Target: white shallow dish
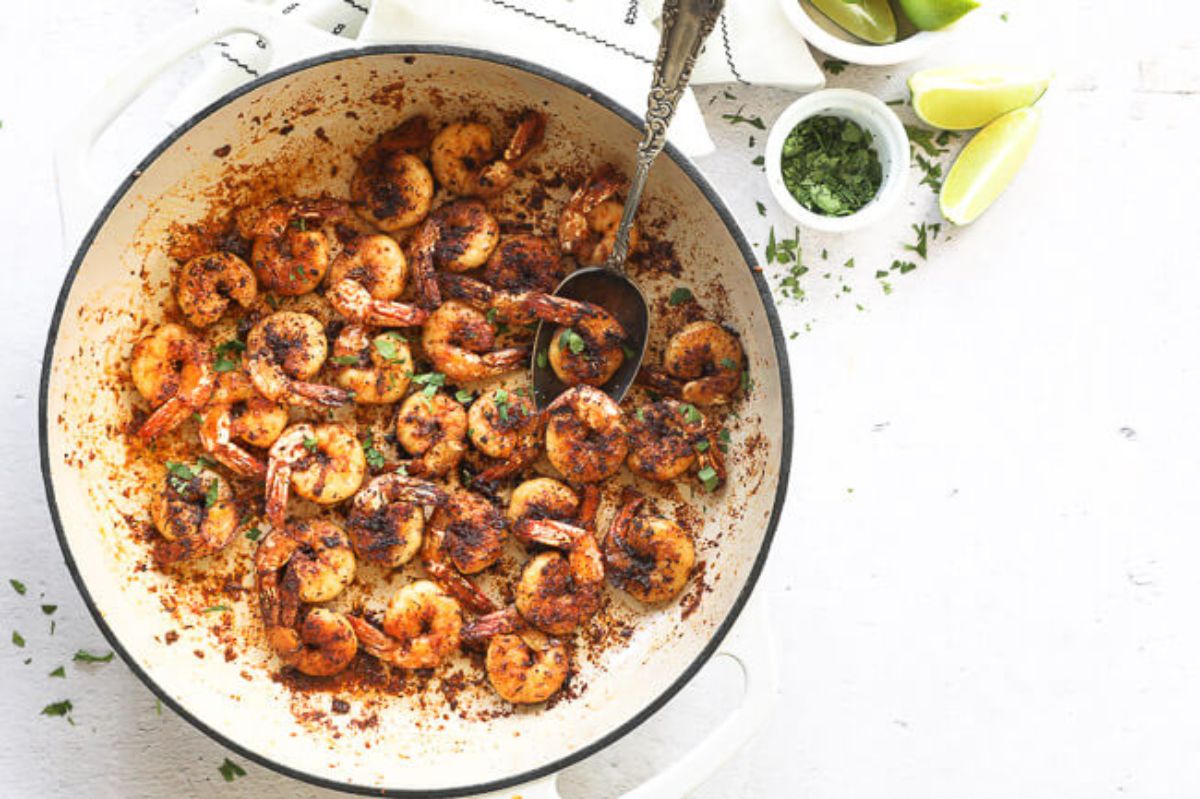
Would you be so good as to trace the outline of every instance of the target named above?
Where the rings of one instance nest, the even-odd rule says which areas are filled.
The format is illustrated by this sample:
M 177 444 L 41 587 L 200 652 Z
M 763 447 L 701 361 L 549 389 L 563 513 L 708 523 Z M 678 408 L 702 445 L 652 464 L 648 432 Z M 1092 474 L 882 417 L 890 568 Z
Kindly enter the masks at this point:
M 864 42 L 841 28 L 817 9 L 807 0 L 779 0 L 784 15 L 808 43 L 830 56 L 855 64 L 873 66 L 893 65 L 915 60 L 922 57 L 939 44 L 952 32 L 953 28 L 936 31 L 916 31 L 902 16 L 898 16 L 899 38 L 895 43 L 880 45 Z
M 827 89 L 803 97 L 785 109 L 774 123 L 769 133 L 766 148 L 766 175 L 771 192 L 782 208 L 803 227 L 828 232 L 845 232 L 863 228 L 880 220 L 890 213 L 905 193 L 910 162 L 909 141 L 903 125 L 894 112 L 879 99 L 860 91 L 849 89 Z M 848 119 L 858 124 L 870 133 L 883 170 L 883 181 L 875 198 L 855 214 L 840 217 L 821 215 L 808 210 L 793 197 L 784 183 L 781 169 L 782 147 L 789 133 L 803 120 L 820 115 L 830 115 Z

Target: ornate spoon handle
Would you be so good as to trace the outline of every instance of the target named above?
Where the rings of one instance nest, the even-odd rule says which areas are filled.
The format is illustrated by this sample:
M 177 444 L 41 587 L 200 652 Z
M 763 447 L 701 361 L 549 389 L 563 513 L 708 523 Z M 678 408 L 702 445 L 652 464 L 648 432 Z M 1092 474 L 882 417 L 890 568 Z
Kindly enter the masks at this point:
M 653 163 L 665 145 L 668 127 L 675 113 L 678 102 L 687 86 L 696 59 L 704 42 L 716 24 L 725 0 L 664 0 L 661 20 L 662 32 L 645 119 L 645 134 L 638 147 L 636 171 L 628 192 L 616 240 L 606 264 L 609 268 L 621 271 L 628 255 L 629 232 Z

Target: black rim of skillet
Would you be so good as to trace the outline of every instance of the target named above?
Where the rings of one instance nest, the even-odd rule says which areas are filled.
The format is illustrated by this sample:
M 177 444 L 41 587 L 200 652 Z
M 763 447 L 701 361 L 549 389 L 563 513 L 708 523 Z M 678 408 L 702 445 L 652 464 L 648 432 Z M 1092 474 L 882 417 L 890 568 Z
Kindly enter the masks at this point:
M 318 65 L 365 56 L 392 55 L 428 55 L 461 57 L 515 68 L 562 85 L 603 106 L 639 131 L 644 127 L 641 119 L 607 96 L 574 79 L 540 65 L 504 55 L 458 46 L 395 44 L 340 50 L 299 61 L 235 88 L 196 113 L 159 143 L 119 185 L 81 242 L 60 291 L 51 320 L 43 360 L 39 396 L 39 431 L 41 471 L 52 521 L 68 569 L 98 628 L 133 673 L 168 707 L 212 739 L 250 761 L 311 785 L 357 794 L 396 797 L 458 797 L 501 790 L 553 774 L 596 753 L 626 735 L 659 710 L 685 686 L 716 651 L 745 606 L 760 575 L 782 514 L 790 469 L 793 433 L 792 393 L 786 346 L 768 284 L 755 266 L 756 258 L 732 215 L 710 184 L 678 149 L 669 143 L 664 152 L 694 183 L 717 212 L 745 260 L 747 276 L 753 280 L 765 309 L 778 363 L 783 417 L 779 482 L 763 542 L 743 586 L 728 613 L 698 656 L 663 692 L 624 723 L 576 751 L 538 767 L 493 781 L 433 790 L 421 790 L 349 784 L 292 768 L 227 739 L 165 693 L 127 652 L 98 609 L 75 563 L 58 511 L 50 466 L 47 406 L 54 351 L 66 301 L 82 263 L 100 229 L 139 176 L 175 142 L 217 110 L 240 97 L 280 79 Z

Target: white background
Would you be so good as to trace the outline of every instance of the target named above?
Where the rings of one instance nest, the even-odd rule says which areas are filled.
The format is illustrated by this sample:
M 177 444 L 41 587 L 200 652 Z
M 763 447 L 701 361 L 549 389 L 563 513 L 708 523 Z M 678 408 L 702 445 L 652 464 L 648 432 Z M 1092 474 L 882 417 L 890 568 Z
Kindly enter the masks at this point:
M 1179 797 L 1200 795 L 1200 424 L 1200 274 L 1196 193 L 1200 131 L 1200 13 L 1191 2 L 1011 2 L 987 5 L 978 24 L 919 65 L 846 71 L 830 84 L 860 86 L 888 99 L 903 97 L 902 79 L 918 66 L 981 60 L 1052 63 L 1057 72 L 1040 139 L 1024 171 L 1002 201 L 970 229 L 945 231 L 915 272 L 890 278 L 890 295 L 872 275 L 902 257 L 911 222 L 938 220 L 933 196 L 914 170 L 909 207 L 873 231 L 833 239 L 802 234 L 807 301 L 782 303 L 796 387 L 796 452 L 787 509 L 764 580 L 782 657 L 782 686 L 773 720 L 696 796 L 888 799 L 984 797 Z M 216 770 L 227 753 L 167 711 L 157 714 L 153 697 L 118 661 L 90 668 L 67 663 L 76 648 L 107 649 L 68 580 L 46 511 L 36 452 L 36 388 L 45 329 L 68 258 L 60 244 L 49 143 L 104 74 L 160 28 L 187 15 L 190 0 L 60 0 L 54 3 L 5 3 L 0 24 L 0 196 L 6 305 L 0 316 L 0 686 L 0 795 L 175 796 L 279 797 L 321 794 L 244 762 L 249 775 L 226 785 Z M 610 797 L 682 750 L 733 701 L 728 674 L 709 673 L 630 738 L 570 771 L 561 786 L 569 797 Z M 707 88 L 700 93 L 722 151 L 700 161 L 761 249 L 769 226 L 791 233 L 751 161 L 766 135 L 719 119 L 739 109 L 770 121 L 791 98 L 782 92 L 733 86 L 736 101 Z M 117 175 L 166 132 L 153 106 L 171 93 L 161 85 L 117 135 L 112 168 Z M 77 726 L 38 714 L 46 703 L 70 698 Z M 57 603 L 55 636 L 38 604 Z M 23 598 L 7 586 L 10 577 L 30 586 Z M 10 643 L 10 627 L 28 640 L 24 649 Z M 66 681 L 46 676 L 65 662 Z

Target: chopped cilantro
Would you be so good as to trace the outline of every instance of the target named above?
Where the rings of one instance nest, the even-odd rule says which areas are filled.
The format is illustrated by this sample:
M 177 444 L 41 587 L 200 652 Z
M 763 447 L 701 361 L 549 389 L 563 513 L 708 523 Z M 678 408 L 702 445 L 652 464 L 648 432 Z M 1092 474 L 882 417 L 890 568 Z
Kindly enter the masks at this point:
M 223 604 L 219 604 L 204 608 L 202 612 L 206 614 L 213 613 L 221 613 L 230 611 L 229 607 Z
M 766 126 L 762 118 L 758 116 L 748 117 L 742 116 L 739 109 L 739 113 L 727 114 L 723 114 L 721 118 L 727 121 L 732 125 L 741 124 L 747 124 L 759 130 L 765 130 Z
M 40 606 L 44 615 L 51 615 L 56 612 L 58 606 L 50 604 L 44 604 Z
M 685 420 L 689 423 L 694 424 L 703 420 L 703 416 L 693 404 L 684 404 L 682 408 L 682 413 Z
M 81 649 L 74 654 L 72 660 L 76 662 L 95 663 L 107 663 L 113 660 L 114 655 L 111 651 L 104 655 L 94 655 L 86 651 Z
M 731 438 L 729 431 L 725 429 L 721 429 L 717 434 L 718 444 L 718 448 L 723 452 L 727 453 Z
M 244 342 L 234 339 L 222 343 L 215 348 L 216 357 L 213 367 L 216 372 L 229 372 L 237 370 L 241 364 L 241 354 L 247 348 Z
M 246 531 L 245 536 L 248 539 L 253 542 L 257 542 L 260 538 L 263 532 L 256 526 Z
M 847 65 L 847 62 L 834 58 L 826 58 L 822 63 L 822 68 L 832 75 L 840 75 L 845 69 Z
M 668 300 L 669 305 L 674 306 L 680 305 L 693 299 L 693 293 L 688 287 L 677 287 L 670 293 Z
M 54 670 L 47 675 L 52 678 L 64 678 L 65 680 L 66 675 L 65 671 L 65 667 L 60 666 Z
M 219 481 L 213 479 L 205 493 L 205 507 L 213 507 L 217 502 L 219 498 Z
M 16 593 L 20 595 L 25 595 L 27 590 L 26 586 L 21 581 L 14 579 L 9 579 L 10 584 Z
M 694 444 L 694 449 L 699 453 L 703 453 L 707 451 L 710 447 L 710 442 L 705 439 L 701 439 Z
M 891 270 L 897 270 L 902 274 L 906 274 L 916 269 L 917 265 L 912 262 L 894 260 L 891 266 Z
M 384 333 L 373 340 L 373 345 L 378 353 L 388 362 L 396 362 L 404 360 L 405 352 L 400 348 L 403 341 L 397 334 L 391 333 Z
M 784 184 L 794 199 L 809 211 L 827 216 L 840 217 L 855 213 L 873 200 L 882 185 L 883 169 L 870 132 L 851 120 L 831 115 L 820 115 L 805 119 L 795 126 L 786 138 L 782 148 L 781 168 Z
M 455 395 L 455 399 L 461 404 L 465 405 L 470 403 L 474 400 L 474 396 L 471 391 L 464 389 L 459 389 Z
M 24 649 L 26 642 L 22 635 L 18 632 L 14 630 L 12 633 L 12 643 L 16 646 Z
M 306 436 L 302 443 L 305 449 L 312 453 L 316 452 L 318 445 L 318 441 L 313 437 Z
M 560 336 L 558 341 L 560 348 L 569 349 L 570 352 L 577 355 L 583 353 L 586 348 L 586 342 L 580 335 L 571 328 L 566 328 Z
M 718 487 L 719 479 L 716 470 L 710 466 L 706 466 L 697 472 L 697 477 L 703 484 L 706 490 L 711 493 Z
M 757 209 L 760 216 L 766 216 L 766 208 L 764 204 L 760 201 L 756 201 L 755 204 Z
M 46 706 L 42 709 L 41 714 L 46 716 L 55 717 L 65 717 L 73 710 L 73 706 L 70 700 L 64 700 L 59 702 L 53 703 Z
M 548 354 L 546 350 L 544 350 L 537 353 L 536 359 L 536 363 L 539 368 L 546 368 L 548 364 Z
M 336 365 L 347 366 L 359 363 L 359 357 L 352 355 L 335 355 L 330 358 L 331 363 Z
M 227 758 L 223 762 L 218 769 L 223 778 L 227 782 L 231 782 L 238 778 L 246 775 L 246 771 L 241 766 Z
M 915 244 L 905 244 L 903 248 L 917 253 L 923 259 L 927 259 L 928 226 L 924 223 L 918 224 L 912 224 L 911 226 L 917 236 Z

